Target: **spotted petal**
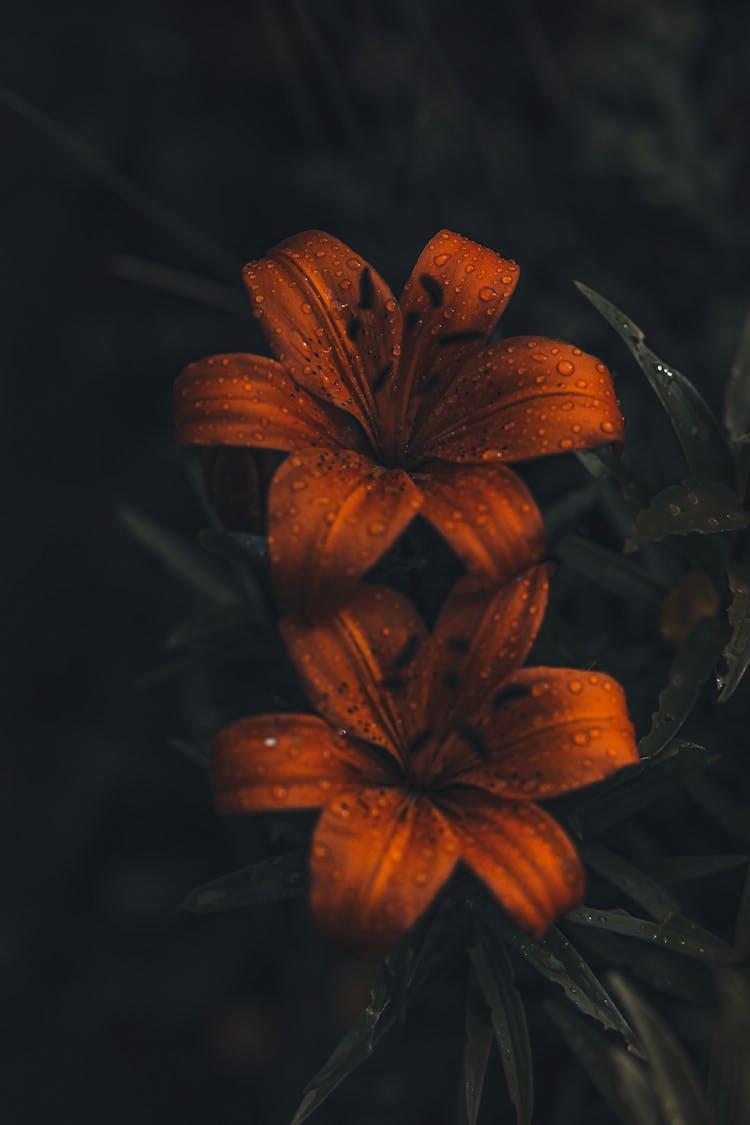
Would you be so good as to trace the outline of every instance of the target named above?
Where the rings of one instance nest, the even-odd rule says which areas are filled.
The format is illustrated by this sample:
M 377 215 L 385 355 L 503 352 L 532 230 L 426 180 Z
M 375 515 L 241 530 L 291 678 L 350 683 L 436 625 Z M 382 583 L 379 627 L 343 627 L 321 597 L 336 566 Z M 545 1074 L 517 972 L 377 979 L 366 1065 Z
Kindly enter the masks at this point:
M 608 369 L 594 357 L 560 341 L 538 337 L 516 337 L 491 346 L 467 364 L 422 424 L 414 440 L 412 457 L 433 457 L 465 463 L 511 462 L 623 440 L 623 424 Z
M 362 437 L 354 421 L 344 413 L 316 399 L 291 379 L 280 364 L 268 358 L 246 354 L 216 355 L 191 364 L 182 371 L 175 384 L 175 409 L 178 444 L 226 445 L 260 447 L 286 451 L 312 446 L 358 448 L 362 445 Z
M 549 814 L 534 804 L 515 804 L 476 790 L 465 790 L 441 804 L 461 848 L 461 857 L 499 900 L 513 919 L 536 938 L 541 938 L 554 919 L 581 901 L 584 889 L 584 873 L 575 849 L 565 833 Z
M 288 611 L 312 619 L 323 619 L 345 602 L 361 578 L 399 536 L 420 509 L 421 496 L 410 478 L 401 470 L 383 468 L 353 451 L 310 450 L 290 456 L 276 472 L 269 494 L 269 546 L 272 574 L 281 602 Z
M 361 956 L 376 957 L 388 951 L 414 925 L 452 873 L 458 857 L 457 843 L 442 817 L 426 798 L 398 789 L 357 789 L 340 794 L 324 809 L 313 838 L 311 866 L 312 879 L 311 900 L 318 927 L 329 939 Z
M 390 289 L 368 263 L 336 238 L 319 231 L 306 231 L 282 242 L 265 257 L 246 266 L 243 274 L 260 324 L 274 353 L 297 382 L 317 397 L 351 413 L 358 419 L 374 443 L 380 438 L 375 399 L 378 387 L 384 385 L 399 356 L 401 340 L 401 313 Z

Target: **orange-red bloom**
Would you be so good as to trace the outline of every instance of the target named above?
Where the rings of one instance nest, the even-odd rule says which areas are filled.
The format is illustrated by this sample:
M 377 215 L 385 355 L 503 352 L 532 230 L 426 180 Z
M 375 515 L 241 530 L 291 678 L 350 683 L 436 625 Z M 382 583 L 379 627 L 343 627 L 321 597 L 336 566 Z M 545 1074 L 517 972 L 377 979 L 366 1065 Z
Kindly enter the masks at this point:
M 601 779 L 639 758 L 621 687 L 607 675 L 554 668 L 519 669 L 538 630 L 547 598 L 547 568 L 540 565 L 488 598 L 470 578 L 462 580 L 449 598 L 431 636 L 410 603 L 390 589 L 362 584 L 346 607 L 322 626 L 288 618 L 281 624 L 290 652 L 319 716 L 286 714 L 246 718 L 221 731 L 215 739 L 212 772 L 218 809 L 226 813 L 323 806 L 312 843 L 312 906 L 321 929 L 339 943 L 369 957 L 384 952 L 414 924 L 462 859 L 480 877 L 520 924 L 539 938 L 556 916 L 580 901 L 584 874 L 574 847 L 557 823 L 536 802 Z
M 454 233 L 442 231 L 424 249 L 398 303 L 377 272 L 341 242 L 319 231 L 291 237 L 244 271 L 254 311 L 278 360 L 243 354 L 219 356 L 189 365 L 176 382 L 178 442 L 266 447 L 293 453 L 277 471 L 269 494 L 269 540 L 271 563 L 279 595 L 286 608 L 313 618 L 339 605 L 419 511 L 446 538 L 470 571 L 498 585 L 538 559 L 544 544 L 541 517 L 523 482 L 502 463 L 621 440 L 623 424 L 606 367 L 569 344 L 540 337 L 519 337 L 488 345 L 488 340 L 519 278 L 516 264 Z

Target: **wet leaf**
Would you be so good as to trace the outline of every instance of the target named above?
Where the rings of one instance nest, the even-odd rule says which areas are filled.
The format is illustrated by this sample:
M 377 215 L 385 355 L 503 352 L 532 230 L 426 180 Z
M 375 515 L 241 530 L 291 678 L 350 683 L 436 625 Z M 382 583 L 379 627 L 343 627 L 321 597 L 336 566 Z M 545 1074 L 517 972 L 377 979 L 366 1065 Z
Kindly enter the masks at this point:
M 524 1006 L 515 984 L 511 964 L 503 946 L 493 948 L 491 954 L 479 943 L 469 949 L 470 962 L 480 990 L 488 1007 L 511 1099 L 515 1107 L 517 1125 L 531 1125 L 533 1106 L 533 1071 L 529 1035 Z
M 674 738 L 659 754 L 643 760 L 640 766 L 628 767 L 593 795 L 586 794 L 575 810 L 574 819 L 583 831 L 594 833 L 602 831 L 647 807 L 666 793 L 671 793 L 679 785 L 717 760 L 717 756 L 699 745 Z
M 193 913 L 210 914 L 229 910 L 240 909 L 299 896 L 304 893 L 307 883 L 307 862 L 306 851 L 299 849 L 264 860 L 235 871 L 216 880 L 198 887 L 189 893 L 182 905 L 184 909 Z
M 659 693 L 657 710 L 653 713 L 650 732 L 640 740 L 639 749 L 643 757 L 652 756 L 663 750 L 685 723 L 714 669 L 726 637 L 727 630 L 724 622 L 706 617 L 696 624 L 685 646 L 677 655 L 671 667 L 666 687 Z
M 120 520 L 134 538 L 156 555 L 172 574 L 185 584 L 191 587 L 204 597 L 217 605 L 234 606 L 240 602 L 240 595 L 231 582 L 222 575 L 217 566 L 206 557 L 205 553 L 170 529 L 162 526 L 141 513 L 126 507 L 120 511 Z
M 654 919 L 659 922 L 665 921 L 672 915 L 680 913 L 681 905 L 652 878 L 633 865 L 601 845 L 592 841 L 588 841 L 579 845 L 579 850 L 586 863 L 596 871 L 612 885 L 645 910 Z
M 720 938 L 680 916 L 671 917 L 660 923 L 634 916 L 623 910 L 602 910 L 584 905 L 566 913 L 563 921 L 637 939 L 707 962 L 724 964 L 731 963 L 734 957 L 731 947 Z
M 661 1125 L 656 1103 L 645 1075 L 645 1068 L 629 1053 L 613 1045 L 602 1032 L 589 1025 L 585 1020 L 562 1005 L 551 1001 L 545 1001 L 544 1006 L 561 1033 L 565 1043 L 575 1056 L 588 1077 L 612 1110 L 625 1125 Z
M 650 867 L 650 874 L 662 882 L 677 884 L 708 877 L 744 865 L 748 860 L 748 855 L 740 853 L 714 855 L 675 857 L 663 860 Z
M 725 391 L 724 416 L 725 425 L 731 439 L 736 442 L 746 440 L 750 429 L 750 309 L 746 317 L 737 354 L 731 368 Z
M 636 540 L 649 541 L 659 541 L 674 535 L 707 534 L 735 531 L 747 527 L 750 522 L 750 514 L 739 505 L 735 491 L 717 481 L 695 478 L 691 478 L 681 483 L 667 487 L 656 495 L 646 509 L 640 512 L 635 521 L 633 531 Z
M 616 596 L 640 601 L 659 602 L 667 592 L 667 588 L 635 563 L 619 554 L 581 536 L 569 533 L 555 545 L 553 554 L 572 570 L 589 579 Z
M 266 536 L 212 529 L 200 532 L 198 536 L 198 543 L 210 553 L 240 564 L 255 563 L 260 559 L 265 559 L 269 553 Z
M 669 417 L 690 469 L 695 476 L 712 478 L 733 487 L 735 478 L 734 466 L 728 444 L 720 426 L 707 404 L 691 382 L 682 374 L 665 363 L 646 346 L 643 332 L 635 323 L 613 304 L 583 284 L 576 282 L 577 287 L 621 337 L 645 375 Z
M 664 1022 L 621 975 L 614 973 L 611 977 L 611 983 L 628 1013 L 642 1043 L 651 1071 L 652 1087 L 665 1121 L 685 1125 L 711 1125 L 714 1119 L 703 1090 L 687 1054 L 671 1033 Z
M 605 988 L 577 949 L 557 927 L 552 926 L 538 943 L 524 931 L 500 914 L 494 903 L 487 902 L 481 910 L 484 920 L 495 935 L 510 945 L 538 972 L 546 979 L 562 988 L 566 998 L 584 1014 L 598 1021 L 605 1029 L 617 1032 L 630 1044 L 634 1044 L 634 1038 L 626 1020 Z
M 476 1125 L 478 1117 L 482 1094 L 494 1033 L 487 1006 L 481 998 L 475 976 L 470 974 L 467 986 L 464 1047 L 461 1084 L 463 1096 L 462 1105 L 462 1125 Z
M 742 561 L 731 565 L 728 569 L 727 573 L 732 596 L 732 600 L 728 613 L 729 621 L 732 631 L 723 653 L 726 669 L 721 679 L 720 703 L 725 703 L 730 699 L 744 676 L 750 663 L 750 563 Z

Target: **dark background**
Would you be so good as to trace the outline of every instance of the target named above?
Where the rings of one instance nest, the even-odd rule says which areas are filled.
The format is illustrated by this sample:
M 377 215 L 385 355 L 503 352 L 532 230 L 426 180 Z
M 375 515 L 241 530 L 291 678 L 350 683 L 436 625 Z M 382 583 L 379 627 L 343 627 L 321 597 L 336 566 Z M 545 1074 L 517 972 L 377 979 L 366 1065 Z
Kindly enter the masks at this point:
M 522 280 L 502 330 L 559 335 L 601 355 L 613 367 L 626 413 L 633 459 L 656 486 L 680 475 L 670 433 L 621 346 L 570 283 L 578 277 L 623 306 L 648 333 L 651 346 L 694 379 L 717 409 L 748 301 L 748 7 L 692 0 L 603 0 L 599 3 L 450 0 L 243 0 L 55 4 L 7 2 L 0 41 L 1 81 L 48 117 L 36 124 L 22 105 L 2 101 L 2 397 L 4 512 L 6 702 L 3 767 L 6 885 L 0 935 L 5 1046 L 2 1102 L 12 1121 L 280 1124 L 289 1120 L 303 1087 L 367 995 L 368 969 L 323 947 L 311 928 L 304 900 L 200 919 L 178 910 L 188 890 L 258 855 L 260 828 L 222 823 L 212 812 L 206 777 L 168 742 L 188 735 L 197 708 L 206 732 L 218 725 L 227 693 L 246 681 L 252 709 L 262 709 L 265 683 L 260 662 L 203 673 L 201 661 L 165 656 L 164 635 L 195 610 L 195 598 L 127 534 L 117 517 L 124 503 L 191 537 L 206 520 L 172 440 L 171 385 L 183 364 L 213 352 L 265 350 L 252 318 L 244 311 L 238 268 L 285 236 L 311 226 L 332 231 L 369 259 L 397 289 L 425 242 L 442 225 L 458 230 L 521 262 Z M 320 1123 L 383 1122 L 436 1125 L 453 1120 L 462 1035 L 459 979 L 430 994 L 386 1049 L 320 1111 Z M 544 1065 L 539 1122 L 608 1121 L 561 1046 L 535 1026 Z M 174 218 L 156 214 L 120 183 L 104 183 L 120 172 Z M 559 498 L 562 476 L 532 476 L 543 503 Z M 107 163 L 105 172 L 63 132 L 69 130 Z M 206 237 L 205 247 L 172 226 L 177 218 Z M 499 1081 L 488 1105 L 506 1105 Z

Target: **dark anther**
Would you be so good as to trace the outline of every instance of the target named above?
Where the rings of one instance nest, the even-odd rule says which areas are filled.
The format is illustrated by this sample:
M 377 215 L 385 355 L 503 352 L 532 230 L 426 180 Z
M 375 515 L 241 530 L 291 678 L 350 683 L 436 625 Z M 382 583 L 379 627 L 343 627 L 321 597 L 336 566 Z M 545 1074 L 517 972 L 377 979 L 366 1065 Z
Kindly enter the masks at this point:
M 461 725 L 458 729 L 458 733 L 470 747 L 480 758 L 485 759 L 489 757 L 488 751 L 483 741 L 475 729 L 467 725 Z
M 438 342 L 441 347 L 459 343 L 463 343 L 483 338 L 485 334 L 481 331 L 477 330 L 465 330 L 456 332 L 444 334 L 438 338 Z
M 446 643 L 448 648 L 453 652 L 463 654 L 468 653 L 470 646 L 470 639 L 463 637 L 453 637 L 448 639 Z
M 427 729 L 427 730 L 420 732 L 412 741 L 409 747 L 409 752 L 412 754 L 416 754 L 427 745 L 433 736 L 431 730 Z
M 530 693 L 530 688 L 524 685 L 517 684 L 501 688 L 495 693 L 492 702 L 492 706 L 495 710 L 499 709 L 509 702 L 518 699 L 527 697 Z
M 416 326 L 421 318 L 420 312 L 415 310 L 409 310 L 404 317 L 404 327 L 405 331 L 412 331 Z
M 415 395 L 425 395 L 431 393 L 437 386 L 440 381 L 440 376 L 434 373 L 418 383 L 415 389 Z
M 454 673 L 450 672 L 446 672 L 442 679 L 443 685 L 447 690 L 456 691 L 460 688 L 460 678 Z
M 395 693 L 404 691 L 406 688 L 406 681 L 401 677 L 396 675 L 385 678 L 381 680 L 380 685 L 384 690 L 390 691 Z
M 372 384 L 372 389 L 373 393 L 377 393 L 382 390 L 391 374 L 393 370 L 394 365 L 392 361 L 385 364 L 375 377 Z
M 421 640 L 417 634 L 414 634 L 409 637 L 396 657 L 394 661 L 394 668 L 401 671 L 413 661 L 421 645 Z
M 347 335 L 350 340 L 354 341 L 358 335 L 362 327 L 361 321 L 355 317 L 351 317 L 346 328 Z
M 361 272 L 359 281 L 360 295 L 359 305 L 363 309 L 368 309 L 372 307 L 374 302 L 375 292 L 371 273 L 369 268 L 365 267 Z
M 443 303 L 443 287 L 435 278 L 428 274 L 424 273 L 418 278 L 421 284 L 428 296 L 433 307 L 438 309 Z

